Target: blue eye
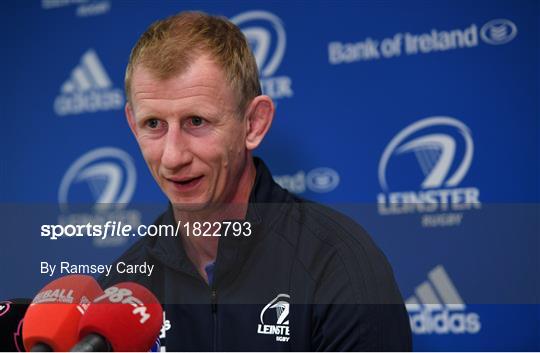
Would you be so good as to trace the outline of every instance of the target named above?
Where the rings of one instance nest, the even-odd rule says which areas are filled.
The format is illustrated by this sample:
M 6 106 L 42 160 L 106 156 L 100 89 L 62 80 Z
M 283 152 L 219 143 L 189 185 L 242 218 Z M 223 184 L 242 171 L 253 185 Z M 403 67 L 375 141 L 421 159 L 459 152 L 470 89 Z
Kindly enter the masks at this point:
M 200 126 L 202 125 L 204 121 L 201 117 L 195 116 L 190 118 L 190 121 L 193 126 Z

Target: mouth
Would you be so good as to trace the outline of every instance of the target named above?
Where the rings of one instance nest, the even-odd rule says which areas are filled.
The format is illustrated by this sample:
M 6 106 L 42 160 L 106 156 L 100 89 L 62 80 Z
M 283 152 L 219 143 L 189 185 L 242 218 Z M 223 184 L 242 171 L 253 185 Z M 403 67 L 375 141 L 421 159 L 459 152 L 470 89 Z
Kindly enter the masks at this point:
M 178 178 L 176 179 L 166 178 L 174 187 L 176 189 L 180 191 L 187 191 L 192 189 L 196 187 L 201 181 L 203 177 L 202 174 L 201 176 L 193 177 Z

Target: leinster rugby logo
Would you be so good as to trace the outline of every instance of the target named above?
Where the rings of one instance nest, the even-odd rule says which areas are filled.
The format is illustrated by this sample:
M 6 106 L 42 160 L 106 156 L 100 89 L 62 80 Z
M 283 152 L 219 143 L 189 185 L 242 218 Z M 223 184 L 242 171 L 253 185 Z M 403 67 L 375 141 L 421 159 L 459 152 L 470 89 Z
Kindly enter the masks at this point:
M 472 162 L 474 153 L 474 145 L 470 129 L 459 120 L 449 117 L 438 116 L 420 120 L 408 126 L 397 134 L 386 147 L 379 163 L 378 174 L 380 186 L 384 191 L 377 196 L 379 215 L 390 215 L 418 213 L 423 214 L 422 225 L 427 227 L 459 225 L 464 213 L 458 212 L 480 207 L 479 190 L 473 187 L 458 187 L 468 172 Z M 403 191 L 391 191 L 393 185 L 398 185 L 398 189 L 412 184 L 420 186 L 421 190 Z M 390 183 L 389 175 L 394 176 Z
M 137 176 L 134 163 L 129 153 L 114 147 L 100 147 L 85 153 L 72 163 L 62 178 L 58 193 L 58 201 L 61 212 L 58 223 L 63 225 L 70 224 L 74 225 L 95 224 L 104 224 L 108 221 L 114 221 L 129 224 L 136 228 L 141 222 L 140 212 L 134 209 L 127 209 L 135 190 Z M 124 237 L 103 239 L 94 238 L 95 246 L 121 246 L 128 240 Z
M 282 61 L 286 47 L 286 33 L 281 19 L 272 13 L 265 11 L 256 10 L 254 11 L 248 11 L 231 18 L 231 22 L 235 23 L 241 29 L 250 45 L 256 60 L 261 78 L 261 84 L 263 93 L 268 95 L 275 99 L 289 97 L 293 96 L 291 77 L 285 76 L 274 76 Z
M 290 338 L 289 318 L 290 296 L 286 294 L 279 294 L 269 303 L 262 309 L 260 316 L 260 322 L 257 332 L 258 334 L 275 335 L 276 341 L 283 342 L 288 342 Z
M 124 208 L 130 201 L 134 192 L 136 183 L 136 172 L 131 156 L 125 152 L 119 149 L 111 147 L 105 147 L 93 150 L 85 154 L 75 161 L 67 171 L 62 179 L 58 195 L 58 199 L 61 207 L 65 209 L 68 204 L 68 200 L 70 193 L 76 184 L 84 183 L 87 184 L 95 202 L 94 207 L 97 210 L 108 210 L 114 207 Z

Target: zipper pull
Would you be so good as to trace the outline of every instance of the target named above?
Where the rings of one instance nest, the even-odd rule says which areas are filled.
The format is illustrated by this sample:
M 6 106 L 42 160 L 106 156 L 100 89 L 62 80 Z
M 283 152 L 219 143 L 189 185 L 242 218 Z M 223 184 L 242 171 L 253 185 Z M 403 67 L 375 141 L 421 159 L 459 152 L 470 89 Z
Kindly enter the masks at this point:
M 211 296 L 211 301 L 212 311 L 213 313 L 217 312 L 217 293 L 216 289 L 212 289 Z

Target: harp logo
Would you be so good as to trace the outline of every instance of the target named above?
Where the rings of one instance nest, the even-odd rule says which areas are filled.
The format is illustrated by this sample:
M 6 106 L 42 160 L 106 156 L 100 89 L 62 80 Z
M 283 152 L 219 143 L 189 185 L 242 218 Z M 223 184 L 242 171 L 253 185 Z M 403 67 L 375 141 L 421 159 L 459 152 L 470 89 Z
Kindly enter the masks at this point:
M 288 342 L 290 338 L 289 318 L 290 296 L 286 294 L 279 294 L 262 309 L 260 316 L 260 324 L 258 325 L 257 334 L 274 335 L 277 342 Z
M 248 41 L 256 60 L 259 71 L 261 84 L 263 93 L 268 95 L 275 99 L 288 98 L 293 96 L 292 81 L 290 77 L 286 76 L 275 76 L 284 56 L 286 48 L 286 34 L 283 23 L 279 17 L 267 11 L 255 10 L 241 13 L 231 18 L 231 22 L 235 23 L 242 31 Z
M 139 210 L 127 208 L 135 191 L 137 175 L 133 159 L 126 151 L 113 147 L 101 147 L 89 151 L 81 156 L 71 164 L 62 178 L 58 193 L 58 198 L 60 213 L 58 223 L 63 225 L 103 224 L 110 220 L 120 222 L 136 227 L 141 224 L 141 216 Z M 108 237 L 104 239 L 97 237 L 93 239 L 94 245 L 100 247 L 121 246 L 128 240 L 124 237 Z
M 130 202 L 136 186 L 136 170 L 132 159 L 130 155 L 122 150 L 112 147 L 104 147 L 90 151 L 77 159 L 70 167 L 65 174 L 61 182 L 58 195 L 60 206 L 64 210 L 68 207 L 71 200 L 69 196 L 77 184 L 82 183 L 89 187 L 95 201 L 94 208 L 97 210 L 102 210 L 106 211 L 115 208 L 124 208 Z
M 451 117 L 437 116 L 420 120 L 408 126 L 397 134 L 386 147 L 379 162 L 378 175 L 380 185 L 383 191 L 377 196 L 379 215 L 392 215 L 414 213 L 423 214 L 422 225 L 427 227 L 440 226 L 454 226 L 460 224 L 463 216 L 462 211 L 480 208 L 479 191 L 476 187 L 460 187 L 471 166 L 474 153 L 474 145 L 470 129 L 463 122 Z M 395 189 L 408 188 L 412 185 L 418 190 L 402 191 L 394 191 Z

